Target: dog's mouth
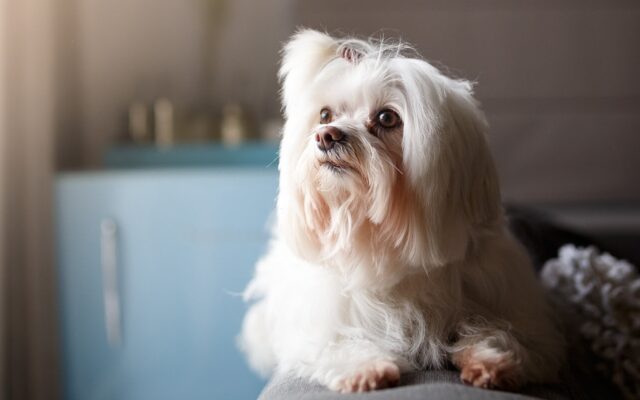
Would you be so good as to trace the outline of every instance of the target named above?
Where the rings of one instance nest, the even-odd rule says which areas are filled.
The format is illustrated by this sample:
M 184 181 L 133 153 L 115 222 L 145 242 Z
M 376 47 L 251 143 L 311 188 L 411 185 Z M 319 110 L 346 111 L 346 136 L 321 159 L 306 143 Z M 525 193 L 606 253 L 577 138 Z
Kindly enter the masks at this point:
M 328 150 L 319 152 L 316 165 L 318 169 L 327 169 L 337 174 L 342 173 L 356 169 L 356 165 L 351 163 L 354 158 L 354 151 L 352 147 L 345 143 L 338 143 Z
M 344 172 L 345 170 L 349 168 L 348 166 L 341 164 L 328 160 L 323 160 L 321 161 L 320 162 L 320 166 L 323 167 L 327 168 L 332 171 L 338 173 Z

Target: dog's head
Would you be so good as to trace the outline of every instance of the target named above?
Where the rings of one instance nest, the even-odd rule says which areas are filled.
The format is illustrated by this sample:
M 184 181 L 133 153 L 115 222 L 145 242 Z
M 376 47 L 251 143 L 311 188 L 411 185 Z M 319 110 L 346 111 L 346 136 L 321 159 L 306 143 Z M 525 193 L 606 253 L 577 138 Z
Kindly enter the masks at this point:
M 286 122 L 280 152 L 280 191 L 278 203 L 278 231 L 300 257 L 315 261 L 328 259 L 340 255 L 352 258 L 354 265 L 375 263 L 381 267 L 392 257 L 403 264 L 425 268 L 442 265 L 462 259 L 472 244 L 475 230 L 495 223 L 500 217 L 499 193 L 496 175 L 485 136 L 487 127 L 484 117 L 472 95 L 472 85 L 466 81 L 448 78 L 424 60 L 404 56 L 404 45 L 348 39 L 337 39 L 316 31 L 304 30 L 297 33 L 284 48 L 280 74 Z

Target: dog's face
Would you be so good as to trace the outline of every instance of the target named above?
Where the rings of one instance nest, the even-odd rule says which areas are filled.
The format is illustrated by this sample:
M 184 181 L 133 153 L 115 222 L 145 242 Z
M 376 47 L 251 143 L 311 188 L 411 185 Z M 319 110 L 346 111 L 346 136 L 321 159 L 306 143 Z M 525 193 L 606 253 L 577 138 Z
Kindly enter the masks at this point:
M 359 73 L 358 68 L 343 69 L 339 61 L 335 66 L 329 66 L 317 77 L 317 81 L 309 91 L 310 108 L 316 110 L 315 121 L 310 122 L 307 136 L 303 139 L 305 148 L 300 156 L 300 162 L 310 167 L 317 187 L 323 191 L 334 193 L 375 190 L 374 186 L 383 185 L 387 191 L 402 167 L 402 140 L 403 128 L 401 96 L 400 91 L 388 82 L 388 77 L 380 75 L 374 76 Z M 380 220 L 380 212 L 371 211 L 373 220 Z
M 400 45 L 389 46 L 354 40 L 338 40 L 314 31 L 304 31 L 297 34 L 285 48 L 281 74 L 283 81 L 283 100 L 287 119 L 280 154 L 279 231 L 299 255 L 310 260 L 320 261 L 339 256 L 355 265 L 374 264 L 383 269 L 391 258 L 399 259 L 401 264 L 425 267 L 442 265 L 464 257 L 475 227 L 494 222 L 498 216 L 499 200 L 495 174 L 484 136 L 486 127 L 483 117 L 471 95 L 469 82 L 448 79 L 425 61 L 402 57 Z

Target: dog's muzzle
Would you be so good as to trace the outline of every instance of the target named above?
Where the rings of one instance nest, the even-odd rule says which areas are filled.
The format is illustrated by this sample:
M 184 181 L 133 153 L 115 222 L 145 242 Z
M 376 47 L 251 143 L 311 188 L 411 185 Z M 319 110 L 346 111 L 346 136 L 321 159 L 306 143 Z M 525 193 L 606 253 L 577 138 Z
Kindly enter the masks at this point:
M 338 143 L 345 140 L 346 136 L 341 130 L 333 126 L 325 126 L 318 131 L 315 136 L 318 148 L 324 152 L 326 152 L 330 150 Z

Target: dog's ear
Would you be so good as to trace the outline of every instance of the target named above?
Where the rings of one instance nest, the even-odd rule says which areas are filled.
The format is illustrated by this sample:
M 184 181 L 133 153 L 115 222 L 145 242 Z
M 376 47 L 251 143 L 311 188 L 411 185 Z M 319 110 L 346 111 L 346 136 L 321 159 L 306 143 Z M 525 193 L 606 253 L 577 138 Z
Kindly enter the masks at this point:
M 309 84 L 326 63 L 337 56 L 339 44 L 337 40 L 326 34 L 311 29 L 304 29 L 298 31 L 283 48 L 281 66 L 278 74 L 282 85 L 282 99 L 285 112 L 289 116 L 291 107 L 296 103 L 296 99 Z
M 472 83 L 462 80 L 453 80 L 446 78 L 448 87 L 443 113 L 447 114 L 444 118 L 449 121 L 450 129 L 456 131 L 451 136 L 452 141 L 450 145 L 452 149 L 450 156 L 454 165 L 453 176 L 451 183 L 452 193 L 458 193 L 460 205 L 469 224 L 476 226 L 485 226 L 495 221 L 501 214 L 500 192 L 498 178 L 488 142 L 488 125 L 484 115 L 478 103 L 473 96 Z
M 447 78 L 436 69 L 425 62 L 420 61 L 415 64 L 407 84 L 407 98 L 413 101 L 413 105 L 409 104 L 408 118 L 403 139 L 403 154 L 405 167 L 417 197 L 418 206 L 422 205 L 424 223 L 416 225 L 415 229 L 422 229 L 413 236 L 423 241 L 424 252 L 418 257 L 422 264 L 429 266 L 439 266 L 462 260 L 467 254 L 477 230 L 490 226 L 498 222 L 501 214 L 500 197 L 497 176 L 486 138 L 487 126 L 484 116 L 472 94 L 472 86 L 469 82 Z

